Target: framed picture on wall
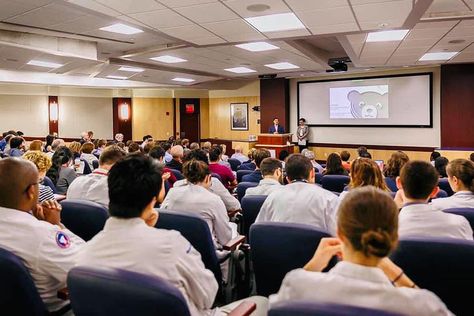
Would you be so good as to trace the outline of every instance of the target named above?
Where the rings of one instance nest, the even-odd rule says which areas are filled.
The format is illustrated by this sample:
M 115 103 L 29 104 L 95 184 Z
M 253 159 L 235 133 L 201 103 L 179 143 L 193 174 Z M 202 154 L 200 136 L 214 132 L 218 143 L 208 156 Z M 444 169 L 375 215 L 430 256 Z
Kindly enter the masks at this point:
M 231 103 L 230 111 L 231 117 L 231 130 L 247 130 L 249 129 L 248 120 L 249 120 L 248 115 L 248 103 Z

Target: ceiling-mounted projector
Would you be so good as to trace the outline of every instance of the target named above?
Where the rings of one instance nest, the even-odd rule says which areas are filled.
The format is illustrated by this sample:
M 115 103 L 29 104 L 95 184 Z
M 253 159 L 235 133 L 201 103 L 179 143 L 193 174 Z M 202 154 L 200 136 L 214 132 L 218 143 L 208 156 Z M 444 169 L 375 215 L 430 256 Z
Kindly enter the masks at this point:
M 348 68 L 347 63 L 351 62 L 350 58 L 348 57 L 342 57 L 340 58 L 330 58 L 328 61 L 328 65 L 334 69 L 328 70 L 325 71 L 327 72 L 344 72 L 348 70 Z

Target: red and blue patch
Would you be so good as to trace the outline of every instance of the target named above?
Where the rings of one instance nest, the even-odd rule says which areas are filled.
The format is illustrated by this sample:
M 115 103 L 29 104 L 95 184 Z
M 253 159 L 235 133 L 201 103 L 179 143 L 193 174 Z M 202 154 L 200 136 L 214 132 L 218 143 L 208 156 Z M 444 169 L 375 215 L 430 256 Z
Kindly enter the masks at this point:
M 60 231 L 59 230 L 56 234 L 56 242 L 59 247 L 64 249 L 69 248 L 71 244 L 70 239 L 64 232 Z

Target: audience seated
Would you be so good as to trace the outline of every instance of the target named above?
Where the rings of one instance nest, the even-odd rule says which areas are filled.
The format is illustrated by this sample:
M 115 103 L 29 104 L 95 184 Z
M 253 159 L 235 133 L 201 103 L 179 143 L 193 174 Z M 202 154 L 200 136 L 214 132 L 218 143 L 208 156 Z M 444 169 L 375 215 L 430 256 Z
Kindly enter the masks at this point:
M 171 146 L 170 153 L 172 157 L 172 160 L 166 163 L 166 166 L 171 169 L 177 170 L 181 172 L 182 172 L 182 159 L 184 155 L 184 151 L 183 147 L 179 145 L 176 145 L 172 147 Z
M 226 145 L 224 144 L 222 144 L 218 146 L 220 148 L 221 152 L 221 158 L 220 163 L 224 165 L 229 166 L 230 169 L 230 164 L 228 163 L 227 162 L 229 158 L 226 154 Z
M 220 165 L 222 153 L 220 147 L 215 147 L 210 150 L 209 155 L 209 170 L 213 173 L 219 175 L 222 182 L 227 189 L 232 189 L 236 187 L 237 183 L 235 176 L 230 168 L 221 164 Z
M 23 137 L 17 136 L 15 136 L 10 138 L 9 143 L 10 149 L 5 153 L 11 157 L 20 157 L 24 154 L 25 146 L 25 141 Z
M 84 131 L 85 132 L 81 132 L 81 137 L 79 141 L 79 142 L 81 145 L 87 142 L 90 142 L 91 140 L 90 136 L 88 132 Z
M 80 153 L 82 144 L 80 142 L 74 141 L 68 145 L 68 148 L 72 151 L 74 158 L 73 156 L 73 160 L 80 158 L 81 152 Z
M 281 189 L 283 186 L 281 185 L 282 179 L 282 163 L 280 160 L 273 158 L 270 157 L 263 159 L 260 165 L 260 170 L 263 178 L 259 183 L 257 187 L 252 187 L 247 189 L 245 195 L 268 195 L 274 191 Z
M 77 175 L 72 167 L 74 162 L 72 150 L 64 146 L 58 148 L 53 155 L 52 160 L 52 165 L 49 169 L 46 174 L 52 181 L 56 187 L 58 194 L 65 195 L 70 184 L 76 179 Z
M 400 172 L 403 166 L 409 161 L 409 157 L 404 152 L 400 151 L 395 151 L 391 156 L 384 167 L 384 176 L 390 178 L 394 180 L 400 175 Z
M 229 192 L 224 186 L 220 180 L 214 177 L 211 177 L 211 183 L 208 189 L 211 192 L 219 196 L 225 205 L 228 212 L 234 212 L 241 209 L 239 201 L 233 196 Z M 195 160 L 201 161 L 208 164 L 208 158 L 205 151 L 198 149 L 189 152 L 184 158 L 184 162 Z M 183 186 L 188 184 L 188 180 L 180 180 L 175 182 L 174 186 Z
M 474 162 L 466 159 L 455 159 L 449 163 L 446 169 L 450 186 L 455 194 L 448 198 L 434 199 L 430 202 L 434 207 L 441 210 L 452 208 L 474 208 Z
M 350 170 L 351 165 L 349 161 L 350 157 L 350 153 L 348 151 L 344 150 L 342 152 L 341 150 L 340 156 L 342 161 L 342 165 L 345 170 L 349 172 Z
M 0 247 L 12 252 L 21 258 L 32 277 L 37 289 L 49 312 L 55 312 L 64 308 L 70 302 L 62 300 L 57 297 L 57 291 L 66 287 L 67 272 L 73 267 L 75 258 L 79 249 L 84 245 L 84 241 L 65 228 L 60 221 L 61 206 L 55 201 L 51 200 L 38 204 L 38 191 L 39 177 L 37 169 L 32 162 L 21 159 L 7 158 L 0 161 Z
M 94 146 L 92 142 L 85 142 L 81 147 L 81 154 L 80 159 L 88 163 L 91 170 L 94 170 L 94 161 L 98 161 L 97 157 L 91 153 L 94 149 Z
M 28 151 L 43 151 L 43 144 L 41 140 L 34 140 L 29 144 Z
M 446 168 L 449 162 L 449 160 L 445 157 L 439 156 L 441 157 L 436 158 L 434 163 L 434 167 L 435 167 L 438 173 L 440 178 L 447 178 Z
M 271 156 L 270 152 L 266 149 L 258 149 L 253 153 L 253 157 L 256 167 L 255 171 L 249 174 L 242 177 L 242 182 L 252 182 L 259 183 L 263 178 L 260 168 L 260 165 L 263 160 Z
M 286 167 L 287 179 L 290 184 L 286 185 L 281 189 L 270 194 L 262 206 L 261 210 L 256 219 L 256 222 L 272 221 L 281 222 L 300 223 L 313 225 L 324 231 L 334 235 L 335 231 L 335 208 L 338 199 L 336 195 L 314 184 L 315 182 L 315 171 L 309 159 L 300 154 L 292 154 L 287 158 Z
M 242 146 L 238 145 L 234 148 L 235 152 L 231 157 L 232 159 L 236 159 L 238 160 L 242 163 L 247 162 L 249 159 L 243 152 Z
M 124 135 L 121 133 L 116 133 L 118 134 L 115 134 L 113 143 L 114 142 L 116 144 L 120 142 L 124 142 Z
M 222 245 L 224 245 L 232 239 L 233 234 L 226 208 L 224 204 L 220 198 L 208 190 L 211 184 L 211 173 L 207 164 L 201 161 L 195 160 L 191 160 L 184 163 L 183 168 L 183 173 L 187 181 L 187 185 L 178 186 L 174 186 L 168 193 L 161 206 L 162 209 L 168 209 L 172 211 L 184 211 L 198 214 L 206 221 L 213 236 L 215 245 L 218 250 L 222 249 Z
M 43 180 L 48 170 L 52 164 L 51 160 L 45 153 L 38 151 L 29 151 L 23 155 L 23 159 L 27 160 L 33 163 L 36 167 L 38 172 L 39 178 L 39 189 L 38 202 L 41 203 L 48 200 L 55 200 L 53 192 L 51 188 L 43 184 Z
M 105 139 L 101 139 L 99 140 L 98 140 L 95 148 L 92 153 L 94 156 L 99 157 L 102 152 L 106 147 L 107 144 L 107 140 Z
M 373 160 L 366 158 L 358 158 L 352 162 L 351 167 L 349 189 L 353 189 L 358 187 L 369 186 L 373 186 L 383 191 L 389 192 L 390 191 L 385 182 L 381 171 L 377 164 Z
M 323 172 L 324 175 L 343 175 L 347 176 L 349 175 L 342 165 L 342 161 L 341 158 L 338 153 L 331 153 L 327 158 L 326 167 L 324 171 Z
M 255 170 L 256 168 L 256 167 L 253 156 L 256 150 L 257 149 L 253 148 L 251 149 L 250 149 L 247 155 L 249 158 L 249 160 L 248 161 L 243 163 L 239 166 L 239 170 Z
M 199 143 L 195 142 L 194 142 L 190 144 L 189 149 L 191 150 L 200 149 L 200 147 Z
M 58 137 L 50 134 L 46 136 L 45 139 L 44 151 L 45 153 L 53 151 L 52 150 L 51 148 L 53 141 Z
M 470 156 L 470 161 L 474 162 L 474 153 L 471 153 Z
M 209 153 L 209 151 L 210 151 L 212 147 L 212 143 L 208 141 L 206 141 L 202 146 L 201 148 L 207 153 Z
M 62 139 L 55 139 L 52 143 L 50 150 L 49 149 L 46 153 L 51 159 L 54 153 L 57 149 L 66 145 L 64 140 Z
M 399 206 L 403 205 L 400 212 L 399 219 L 399 234 L 400 238 L 417 236 L 424 237 L 440 237 L 455 238 L 473 240 L 473 232 L 469 223 L 464 217 L 443 212 L 432 205 L 428 204 L 428 200 L 432 197 L 436 196 L 439 190 L 438 185 L 438 175 L 435 169 L 430 163 L 422 161 L 410 161 L 405 164 L 397 181 L 400 190 L 397 193 L 396 200 Z
M 325 303 L 335 303 L 370 308 L 406 315 L 452 315 L 443 302 L 434 294 L 426 290 L 421 290 L 417 288 L 415 283 L 397 266 L 387 257 L 397 246 L 397 224 L 398 210 L 391 197 L 372 187 L 366 187 L 353 190 L 349 193 L 340 206 L 337 224 L 337 238 L 326 238 L 322 240 L 317 249 L 314 256 L 303 268 L 292 271 L 287 274 L 278 293 L 269 297 L 270 307 L 279 302 L 301 300 Z M 320 272 L 325 268 L 332 257 L 336 255 L 343 259 L 327 273 Z
M 164 160 L 165 156 L 165 152 L 163 148 L 159 146 L 154 146 L 150 151 L 148 154 L 151 157 L 156 160 L 156 161 L 161 168 L 163 173 L 169 173 L 170 175 L 168 179 L 167 180 L 171 188 L 174 184 L 177 180 L 177 179 L 170 169 L 166 167 Z
M 190 142 L 189 139 L 184 138 L 183 140 L 182 138 L 181 145 L 184 147 L 182 148 L 189 149 Z
M 110 201 L 109 212 L 111 216 L 107 221 L 103 231 L 90 240 L 77 257 L 77 266 L 107 267 L 124 269 L 145 274 L 154 275 L 163 278 L 178 288 L 186 299 L 192 315 L 198 315 L 210 313 L 218 289 L 218 285 L 212 272 L 206 269 L 199 254 L 179 232 L 154 228 L 158 218 L 158 213 L 153 207 L 157 201 L 156 197 L 161 189 L 162 181 L 158 164 L 152 159 L 145 156 L 132 155 L 117 163 L 110 171 L 108 179 L 108 186 L 110 190 Z
M 308 149 L 303 149 L 302 154 L 311 161 L 311 162 L 313 166 L 317 171 L 317 172 L 321 174 L 324 172 L 324 168 L 316 161 L 314 152 Z
M 128 149 L 128 153 L 137 153 L 141 152 L 140 145 L 132 141 L 127 147 Z
M 5 151 L 9 148 L 7 148 L 8 144 L 10 138 L 14 136 L 18 136 L 18 135 L 15 131 L 11 130 L 6 132 L 5 131 L 2 135 L 2 139 L 0 141 L 0 151 Z
M 103 151 L 99 161 L 99 167 L 90 174 L 79 177 L 71 183 L 67 191 L 67 198 L 72 199 L 85 200 L 95 202 L 102 205 L 108 209 L 109 203 L 108 187 L 107 183 L 109 170 L 113 167 L 113 165 L 125 157 L 125 152 L 117 146 L 115 145 L 108 147 Z
M 439 157 L 441 157 L 441 154 L 439 152 L 435 151 L 433 151 L 430 155 L 430 161 L 433 166 L 435 166 L 435 160 Z
M 154 142 L 153 137 L 152 135 L 146 135 L 144 136 L 143 136 L 142 140 L 143 140 L 141 144 L 140 143 L 140 148 L 143 149 L 144 149 L 144 148 L 147 144 L 152 143 Z

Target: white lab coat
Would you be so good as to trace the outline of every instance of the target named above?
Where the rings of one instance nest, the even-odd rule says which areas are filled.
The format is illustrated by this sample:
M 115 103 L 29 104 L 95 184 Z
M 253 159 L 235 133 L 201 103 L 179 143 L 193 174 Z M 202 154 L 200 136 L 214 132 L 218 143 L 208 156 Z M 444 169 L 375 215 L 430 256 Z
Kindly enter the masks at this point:
M 227 211 L 233 211 L 241 209 L 240 202 L 233 196 L 229 192 L 224 186 L 220 180 L 212 176 L 211 181 L 211 185 L 209 191 L 219 196 L 225 205 Z M 179 180 L 174 183 L 173 187 L 184 186 L 188 184 L 186 180 Z
M 183 186 L 175 186 L 171 188 L 161 206 L 162 209 L 168 209 L 174 211 L 180 211 L 189 212 L 200 216 L 205 220 L 209 227 L 215 243 L 216 249 L 221 249 L 221 246 L 229 242 L 232 238 L 233 233 L 230 225 L 229 224 L 229 217 L 224 204 L 220 198 L 215 194 L 209 191 L 205 188 L 201 186 L 192 184 L 188 184 Z
M 421 204 L 410 204 L 403 207 L 399 214 L 399 238 L 410 237 L 440 237 L 455 238 L 469 240 L 473 240 L 473 231 L 468 221 L 462 216 L 446 213 L 435 208 L 429 204 Z
M 474 208 L 474 194 L 469 191 L 461 191 L 456 193 L 450 197 L 433 199 L 431 203 L 436 209 L 443 210 L 453 208 Z
M 332 193 L 322 188 L 315 184 L 302 182 L 295 182 L 285 186 L 281 189 L 270 194 L 262 206 L 260 211 L 256 219 L 256 222 L 272 221 L 279 222 L 297 223 L 313 225 L 319 229 L 335 235 L 336 229 L 336 209 L 338 202 L 338 197 Z
M 311 272 L 301 269 L 293 270 L 286 275 L 278 293 L 270 296 L 270 308 L 277 302 L 300 300 L 304 300 L 316 302 L 343 304 L 361 307 L 377 309 L 398 314 L 420 316 L 453 315 L 436 295 L 427 290 L 410 288 L 395 288 L 380 268 L 368 267 L 344 261 L 339 263 L 327 273 L 317 272 Z
M 0 207 L 0 247 L 12 252 L 22 259 L 32 278 L 44 303 L 49 311 L 56 311 L 68 304 L 68 302 L 57 298 L 57 291 L 66 287 L 66 280 L 67 274 L 74 264 L 74 257 L 85 242 L 68 230 L 44 221 L 40 221 L 30 214 L 26 212 Z
M 85 200 L 95 202 L 100 204 L 107 208 L 108 208 L 109 204 L 108 187 L 107 177 L 108 171 L 104 169 L 95 169 L 91 174 L 79 177 L 74 180 L 69 187 L 67 193 L 67 199 L 74 199 Z
M 200 255 L 178 231 L 158 229 L 148 226 L 141 218 L 123 219 L 112 217 L 107 220 L 104 230 L 87 243 L 77 256 L 76 266 L 81 266 L 118 268 L 163 278 L 179 289 L 185 298 L 192 315 L 211 315 L 215 312 L 211 309 L 218 289 L 218 285 L 212 272 L 205 268 Z
M 257 187 L 249 187 L 246 191 L 245 196 L 256 195 L 268 195 L 277 190 L 279 190 L 283 188 L 283 186 L 276 180 L 268 178 L 266 180 L 265 178 L 261 180 L 260 181 Z

